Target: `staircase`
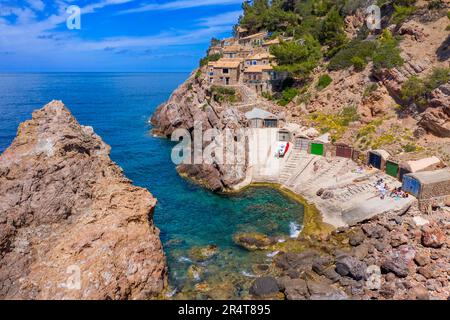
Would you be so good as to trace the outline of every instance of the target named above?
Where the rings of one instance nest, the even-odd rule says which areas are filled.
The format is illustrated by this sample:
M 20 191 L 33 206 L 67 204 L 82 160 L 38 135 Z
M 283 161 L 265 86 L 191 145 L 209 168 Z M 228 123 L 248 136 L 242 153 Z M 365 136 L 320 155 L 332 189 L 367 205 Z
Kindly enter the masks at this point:
M 280 173 L 279 180 L 281 184 L 286 184 L 293 174 L 303 156 L 302 151 L 299 149 L 294 147 L 286 163 Z
M 375 190 L 372 184 L 373 183 L 364 183 L 366 184 L 358 185 L 353 185 L 347 186 L 347 191 L 342 194 L 338 195 L 336 198 L 340 201 L 347 201 L 359 194 L 364 193 L 368 193 L 375 192 Z

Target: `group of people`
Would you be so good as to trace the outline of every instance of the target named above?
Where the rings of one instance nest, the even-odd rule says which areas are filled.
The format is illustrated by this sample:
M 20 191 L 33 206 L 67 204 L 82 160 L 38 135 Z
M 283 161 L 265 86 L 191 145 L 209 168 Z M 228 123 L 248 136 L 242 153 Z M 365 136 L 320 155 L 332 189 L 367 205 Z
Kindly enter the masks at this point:
M 395 188 L 391 190 L 388 185 L 384 180 L 383 178 L 379 178 L 381 179 L 377 180 L 374 186 L 379 191 L 381 199 L 385 199 L 390 189 L 390 196 L 390 197 L 399 199 L 400 198 L 408 198 L 409 194 L 408 193 L 403 191 L 401 187 Z
M 395 198 L 408 198 L 409 196 L 410 195 L 406 192 L 402 190 L 402 187 L 397 187 L 399 188 L 394 188 L 391 192 L 390 197 Z

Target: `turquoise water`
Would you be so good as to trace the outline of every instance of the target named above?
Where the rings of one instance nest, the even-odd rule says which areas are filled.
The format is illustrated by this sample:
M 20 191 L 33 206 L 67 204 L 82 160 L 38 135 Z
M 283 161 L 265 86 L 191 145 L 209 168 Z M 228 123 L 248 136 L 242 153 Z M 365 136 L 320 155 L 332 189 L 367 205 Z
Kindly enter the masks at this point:
M 237 195 L 226 196 L 211 193 L 179 177 L 170 159 L 171 141 L 150 136 L 147 120 L 159 104 L 165 101 L 173 90 L 187 78 L 187 73 L 144 73 L 140 74 L 108 73 L 49 73 L 45 74 L 0 74 L 0 153 L 8 146 L 15 136 L 18 124 L 31 117 L 31 112 L 54 99 L 63 100 L 81 124 L 91 126 L 112 148 L 111 158 L 123 168 L 126 175 L 137 185 L 148 188 L 159 201 L 155 213 L 155 222 L 161 231 L 161 236 L 168 259 L 170 272 L 170 283 L 174 290 L 190 290 L 196 282 L 212 279 L 219 282 L 231 281 L 235 287 L 234 295 L 239 297 L 245 289 L 245 279 L 251 280 L 252 265 L 269 260 L 265 253 L 250 253 L 237 247 L 232 240 L 233 234 L 240 231 L 258 231 L 266 234 L 289 237 L 290 223 L 301 223 L 304 208 L 299 204 L 285 197 L 277 191 L 265 188 L 250 189 Z M 204 246 L 209 244 L 218 245 L 219 254 L 201 266 L 207 271 L 199 280 L 186 280 L 186 271 L 192 263 L 189 259 L 189 250 L 196 246 Z

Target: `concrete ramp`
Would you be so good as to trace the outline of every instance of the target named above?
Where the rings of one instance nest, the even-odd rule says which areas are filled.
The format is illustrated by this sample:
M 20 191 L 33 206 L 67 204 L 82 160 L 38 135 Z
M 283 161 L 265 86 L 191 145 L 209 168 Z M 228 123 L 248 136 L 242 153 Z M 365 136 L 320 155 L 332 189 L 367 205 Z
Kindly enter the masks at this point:
M 354 206 L 353 208 L 347 210 L 342 213 L 342 218 L 345 223 L 349 225 L 353 225 L 359 222 L 372 218 L 377 215 L 389 212 L 393 214 L 402 214 L 408 210 L 416 200 L 412 197 L 398 199 L 387 197 L 384 199 L 380 199 L 380 197 L 375 197 L 369 200 L 362 201 Z

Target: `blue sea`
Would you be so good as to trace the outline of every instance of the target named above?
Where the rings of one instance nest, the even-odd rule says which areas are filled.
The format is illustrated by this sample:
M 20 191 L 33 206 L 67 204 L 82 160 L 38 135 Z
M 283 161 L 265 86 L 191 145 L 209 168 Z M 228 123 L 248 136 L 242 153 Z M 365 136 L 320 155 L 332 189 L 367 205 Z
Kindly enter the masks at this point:
M 301 224 L 303 217 L 303 206 L 274 190 L 266 188 L 253 188 L 236 195 L 220 195 L 209 192 L 179 177 L 170 158 L 172 142 L 151 136 L 148 120 L 158 105 L 168 99 L 171 93 L 189 76 L 184 73 L 27 73 L 23 74 L 0 74 L 0 154 L 8 147 L 14 138 L 19 123 L 30 118 L 33 110 L 40 108 L 53 99 L 62 100 L 81 124 L 91 126 L 112 147 L 111 158 L 123 168 L 125 173 L 136 185 L 147 188 L 158 200 L 154 218 L 156 226 L 161 230 L 161 237 L 168 260 L 171 290 L 185 297 L 202 299 L 209 297 L 198 291 L 199 283 L 207 284 L 212 288 L 228 282 L 234 289 L 220 287 L 221 294 L 239 298 L 245 293 L 254 274 L 255 264 L 270 264 L 270 257 L 265 253 L 245 251 L 234 244 L 232 238 L 237 231 L 256 231 L 288 238 L 293 225 Z M 189 257 L 190 248 L 207 245 L 218 245 L 218 255 L 200 266 L 204 272 L 195 279 L 189 278 L 187 270 L 193 263 Z

